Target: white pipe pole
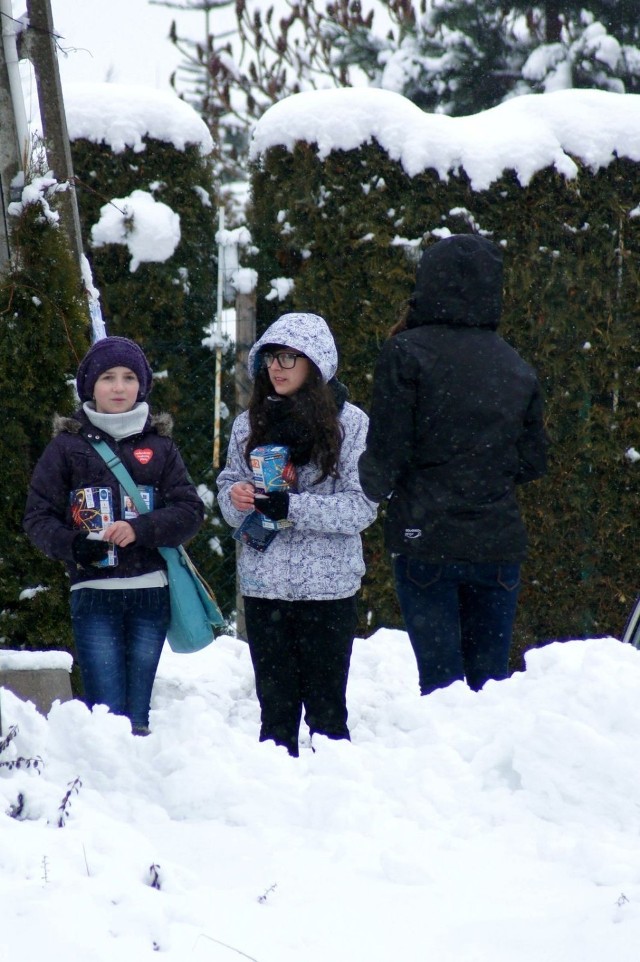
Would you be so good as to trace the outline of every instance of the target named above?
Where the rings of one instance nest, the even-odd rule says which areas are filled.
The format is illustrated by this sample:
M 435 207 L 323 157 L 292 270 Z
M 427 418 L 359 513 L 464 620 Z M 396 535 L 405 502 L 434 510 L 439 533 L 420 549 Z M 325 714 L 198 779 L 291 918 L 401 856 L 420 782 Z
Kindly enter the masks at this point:
M 18 149 L 22 170 L 26 169 L 30 153 L 30 138 L 29 127 L 25 108 L 16 37 L 20 31 L 18 23 L 13 19 L 12 6 L 12 0 L 0 0 L 0 18 L 2 29 L 2 40 L 9 79 L 9 83 L 18 141 Z
M 220 464 L 220 421 L 221 399 L 222 351 L 222 320 L 224 276 L 224 247 L 222 235 L 224 228 L 224 208 L 219 209 L 218 254 L 217 295 L 215 384 L 214 407 L 214 423 L 213 464 L 214 468 L 218 468 Z
M 222 334 L 222 324 L 223 302 L 224 286 L 225 280 L 224 276 L 225 272 L 225 247 L 222 240 L 222 234 L 224 230 L 225 220 L 224 208 L 220 208 L 219 212 L 218 235 L 218 262 L 217 285 L 217 333 L 221 338 Z

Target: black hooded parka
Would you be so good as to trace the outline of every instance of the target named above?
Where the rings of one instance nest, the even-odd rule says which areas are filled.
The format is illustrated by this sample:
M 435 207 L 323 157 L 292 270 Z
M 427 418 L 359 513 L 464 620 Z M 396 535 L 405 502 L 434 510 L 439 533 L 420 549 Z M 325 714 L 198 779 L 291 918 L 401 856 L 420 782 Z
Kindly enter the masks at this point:
M 502 288 L 502 252 L 498 246 L 478 235 L 453 235 L 434 244 L 422 254 L 405 330 L 385 343 L 376 367 L 367 444 L 358 466 L 364 494 L 377 502 L 389 497 L 385 525 L 385 542 L 390 552 L 417 557 L 432 563 L 469 562 L 519 563 L 526 556 L 526 533 L 515 494 L 516 485 L 534 480 L 545 474 L 547 439 L 543 424 L 543 404 L 535 371 L 495 332 L 500 320 Z

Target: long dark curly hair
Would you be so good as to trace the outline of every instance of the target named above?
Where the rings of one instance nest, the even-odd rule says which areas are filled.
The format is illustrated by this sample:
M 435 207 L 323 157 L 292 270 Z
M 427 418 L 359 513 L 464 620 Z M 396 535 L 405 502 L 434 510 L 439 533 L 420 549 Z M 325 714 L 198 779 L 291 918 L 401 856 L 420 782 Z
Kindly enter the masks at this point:
M 309 359 L 309 374 L 302 386 L 292 397 L 279 397 L 275 393 L 266 368 L 262 363 L 257 372 L 248 408 L 250 431 L 245 450 L 245 457 L 250 467 L 250 452 L 257 446 L 267 444 L 285 444 L 289 445 L 292 462 L 298 467 L 312 462 L 318 465 L 320 473 L 313 483 L 317 484 L 329 477 L 339 478 L 338 464 L 343 437 L 335 395 L 330 386 L 324 382 L 317 366 Z

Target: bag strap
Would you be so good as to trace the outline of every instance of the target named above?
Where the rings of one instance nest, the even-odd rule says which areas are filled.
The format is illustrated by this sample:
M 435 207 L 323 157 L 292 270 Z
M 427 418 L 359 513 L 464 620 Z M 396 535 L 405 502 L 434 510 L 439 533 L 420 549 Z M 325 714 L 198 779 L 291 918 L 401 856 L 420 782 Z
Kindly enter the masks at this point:
M 90 444 L 103 459 L 109 469 L 130 497 L 140 513 L 146 513 L 149 509 L 141 495 L 134 481 L 119 457 L 109 446 L 105 441 L 98 441 L 90 440 Z M 176 549 L 161 547 L 157 548 L 163 556 L 165 552 L 176 550 L 180 555 L 184 564 L 190 568 L 202 582 L 215 602 L 215 594 L 196 567 L 183 546 L 179 545 Z
M 139 490 L 120 458 L 109 446 L 105 441 L 94 441 L 90 441 L 92 446 L 103 459 L 109 469 L 114 475 L 131 499 L 140 513 L 146 513 L 149 509 L 141 495 Z

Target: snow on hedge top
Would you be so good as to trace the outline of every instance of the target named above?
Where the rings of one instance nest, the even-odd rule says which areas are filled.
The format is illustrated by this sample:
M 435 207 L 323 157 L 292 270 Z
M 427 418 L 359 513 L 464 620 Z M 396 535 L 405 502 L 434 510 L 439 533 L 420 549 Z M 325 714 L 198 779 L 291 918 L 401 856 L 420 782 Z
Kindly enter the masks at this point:
M 192 107 L 171 93 L 142 86 L 94 83 L 96 84 L 65 84 L 64 98 L 69 136 L 72 141 L 83 138 L 95 143 L 105 143 L 116 153 L 122 153 L 128 146 L 138 153 L 145 150 L 144 138 L 151 138 L 172 144 L 177 150 L 184 150 L 187 145 L 197 145 L 204 156 L 211 152 L 213 144 L 206 124 Z
M 640 162 L 640 95 L 618 94 L 595 90 L 569 89 L 546 94 L 520 96 L 479 114 L 455 118 L 438 114 L 428 114 L 397 93 L 373 88 L 347 88 L 296 94 L 272 106 L 256 124 L 251 149 L 253 159 L 278 144 L 292 150 L 296 142 L 316 143 L 321 160 L 334 150 L 352 150 L 375 139 L 392 159 L 399 161 L 410 177 L 433 167 L 442 180 L 461 169 L 467 172 L 474 190 L 486 190 L 505 170 L 514 169 L 522 186 L 526 186 L 536 172 L 553 165 L 567 179 L 577 176 L 575 157 L 594 170 L 608 165 L 615 155 Z

